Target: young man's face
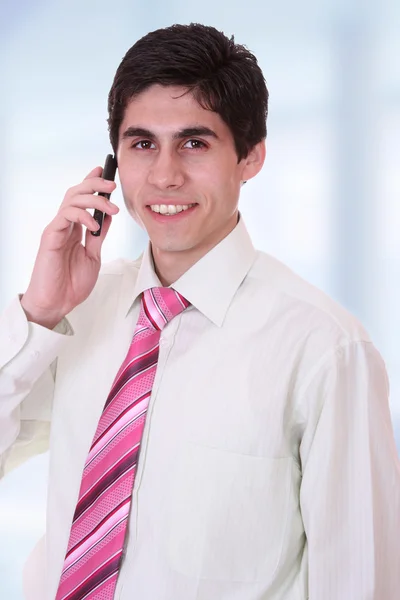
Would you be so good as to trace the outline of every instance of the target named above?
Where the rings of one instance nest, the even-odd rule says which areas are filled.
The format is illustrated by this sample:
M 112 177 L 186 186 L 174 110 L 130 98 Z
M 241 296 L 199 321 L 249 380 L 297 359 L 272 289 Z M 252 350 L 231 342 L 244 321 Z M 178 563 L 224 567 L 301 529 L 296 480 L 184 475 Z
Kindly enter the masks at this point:
M 247 158 L 238 162 L 232 135 L 228 127 L 217 113 L 202 108 L 190 93 L 184 94 L 185 88 L 174 86 L 167 87 L 153 85 L 128 103 L 120 130 L 117 157 L 122 191 L 128 210 L 133 217 L 148 233 L 154 251 L 159 253 L 172 252 L 188 253 L 200 257 L 226 236 L 236 225 L 238 213 L 238 201 L 241 182 L 254 176 L 261 168 L 265 153 L 264 142 L 260 143 Z

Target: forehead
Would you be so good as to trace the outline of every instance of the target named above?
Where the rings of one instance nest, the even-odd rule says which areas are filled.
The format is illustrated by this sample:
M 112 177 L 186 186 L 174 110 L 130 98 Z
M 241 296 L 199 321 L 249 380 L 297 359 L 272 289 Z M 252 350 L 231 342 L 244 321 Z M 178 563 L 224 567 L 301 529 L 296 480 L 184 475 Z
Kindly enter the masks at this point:
M 182 86 L 163 86 L 156 84 L 148 88 L 129 101 L 125 110 L 121 128 L 132 125 L 148 127 L 153 129 L 159 127 L 163 129 L 176 130 L 188 125 L 199 124 L 218 129 L 221 133 L 224 129 L 229 130 L 218 113 L 203 108 L 186 88 Z

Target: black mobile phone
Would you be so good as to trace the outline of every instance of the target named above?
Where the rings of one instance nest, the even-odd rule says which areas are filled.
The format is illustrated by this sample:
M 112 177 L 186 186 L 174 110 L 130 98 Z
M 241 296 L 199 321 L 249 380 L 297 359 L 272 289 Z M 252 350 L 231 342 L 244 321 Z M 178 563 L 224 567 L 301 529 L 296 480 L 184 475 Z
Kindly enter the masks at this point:
M 117 167 L 117 162 L 115 156 L 109 153 L 106 158 L 103 170 L 102 177 L 107 180 L 114 181 Z M 93 236 L 99 236 L 101 233 L 102 226 L 105 214 L 99 210 L 95 209 L 93 217 L 99 225 L 99 229 L 96 231 L 91 231 Z M 110 193 L 105 193 L 99 192 L 98 194 L 110 200 Z

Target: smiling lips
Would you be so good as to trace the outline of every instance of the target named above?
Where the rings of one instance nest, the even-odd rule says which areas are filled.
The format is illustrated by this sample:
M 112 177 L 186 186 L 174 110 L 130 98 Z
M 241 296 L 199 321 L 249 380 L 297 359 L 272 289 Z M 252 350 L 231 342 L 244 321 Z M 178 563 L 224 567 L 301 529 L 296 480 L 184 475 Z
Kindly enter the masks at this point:
M 171 216 L 181 212 L 186 211 L 191 208 L 195 206 L 195 204 L 177 205 L 154 204 L 149 206 L 150 210 L 153 212 L 168 216 Z

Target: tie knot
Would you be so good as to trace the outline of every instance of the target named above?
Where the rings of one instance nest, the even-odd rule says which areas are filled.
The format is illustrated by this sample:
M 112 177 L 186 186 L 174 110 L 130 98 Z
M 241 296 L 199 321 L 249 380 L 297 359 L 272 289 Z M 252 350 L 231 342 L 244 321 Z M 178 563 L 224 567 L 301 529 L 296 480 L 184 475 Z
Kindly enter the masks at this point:
M 190 304 L 183 296 L 171 288 L 163 287 L 154 287 L 144 291 L 142 299 L 142 308 L 148 320 L 154 329 L 162 330 L 167 323 L 176 316 L 185 310 Z

